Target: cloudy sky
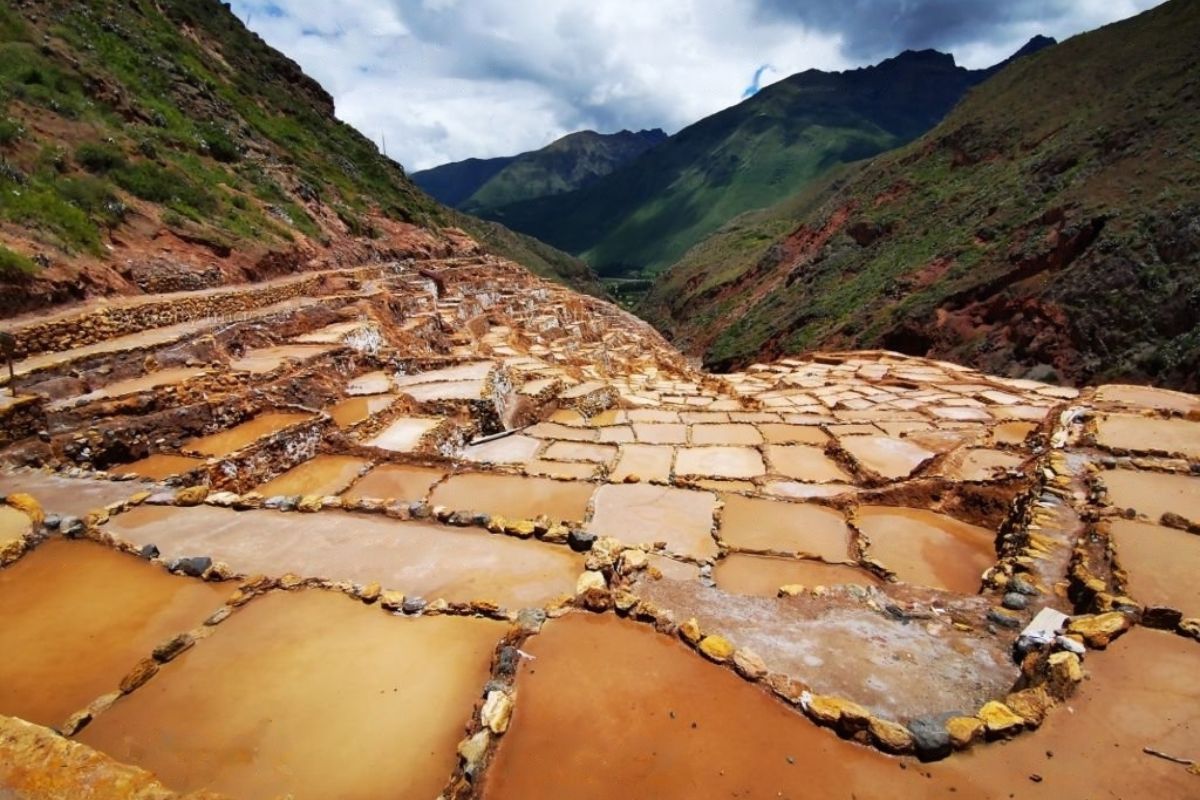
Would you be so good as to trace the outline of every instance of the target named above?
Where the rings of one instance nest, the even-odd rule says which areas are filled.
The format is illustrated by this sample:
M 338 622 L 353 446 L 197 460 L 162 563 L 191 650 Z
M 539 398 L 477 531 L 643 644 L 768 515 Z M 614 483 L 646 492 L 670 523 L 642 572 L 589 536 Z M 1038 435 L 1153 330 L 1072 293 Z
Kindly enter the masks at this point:
M 1160 0 L 334 0 L 233 0 L 234 13 L 273 45 L 295 59 L 335 97 L 339 116 L 379 143 L 385 136 L 388 153 L 412 171 L 463 158 L 507 155 L 539 147 L 566 133 L 587 128 L 602 131 L 661 127 L 669 133 L 740 100 L 755 89 L 807 68 L 837 70 L 872 64 L 906 49 L 934 48 L 953 53 L 960 64 L 977 69 L 1000 61 L 1037 33 L 1062 39 L 1150 8 Z

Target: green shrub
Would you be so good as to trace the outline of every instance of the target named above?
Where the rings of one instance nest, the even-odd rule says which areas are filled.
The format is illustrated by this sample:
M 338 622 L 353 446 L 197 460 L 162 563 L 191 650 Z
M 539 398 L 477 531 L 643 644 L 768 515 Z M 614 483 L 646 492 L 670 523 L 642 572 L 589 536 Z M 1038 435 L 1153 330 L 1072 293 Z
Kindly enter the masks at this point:
M 0 246 L 0 275 L 26 275 L 35 273 L 37 268 L 32 260 L 3 246 Z
M 140 161 L 128 165 L 115 172 L 113 176 L 118 185 L 141 199 L 161 204 L 182 204 L 201 212 L 209 212 L 216 208 L 217 203 L 215 197 L 191 181 L 181 172 L 175 169 L 163 167 L 155 162 Z
M 200 130 L 200 134 L 205 146 L 204 150 L 215 160 L 225 163 L 235 163 L 241 159 L 241 151 L 237 144 L 226 131 L 214 125 L 205 125 Z
M 125 163 L 125 156 L 119 148 L 112 144 L 105 142 L 82 143 L 76 150 L 75 155 L 76 162 L 85 169 L 94 173 L 103 173 L 124 167 Z
M 0 146 L 6 147 L 16 143 L 24 135 L 24 130 L 21 125 L 12 119 L 5 118 L 0 120 Z
M 109 184 L 104 181 L 90 177 L 78 178 L 63 178 L 55 181 L 55 187 L 60 197 L 76 206 L 92 217 L 111 227 L 121 223 L 128 208 L 113 193 Z

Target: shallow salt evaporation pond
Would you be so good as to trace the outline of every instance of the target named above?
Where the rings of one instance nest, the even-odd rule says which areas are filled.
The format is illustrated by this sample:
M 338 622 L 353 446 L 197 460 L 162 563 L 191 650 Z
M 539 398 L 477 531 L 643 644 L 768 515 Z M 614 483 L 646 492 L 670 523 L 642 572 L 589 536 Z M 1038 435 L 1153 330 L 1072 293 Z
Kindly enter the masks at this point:
M 870 540 L 868 554 L 893 571 L 901 581 L 968 594 L 979 592 L 983 572 L 996 560 L 993 532 L 931 511 L 898 507 L 865 506 L 857 509 L 855 516 L 856 524 Z
M 396 618 L 338 593 L 308 590 L 294 593 L 274 593 L 255 600 L 223 622 L 216 632 L 165 667 L 153 680 L 121 700 L 83 731 L 79 739 L 121 760 L 144 766 L 178 791 L 208 789 L 246 800 L 282 797 L 369 800 L 384 797 L 437 797 L 454 766 L 456 744 L 489 672 L 490 659 L 506 625 L 489 620 L 458 617 Z
M 453 510 L 486 512 L 516 519 L 534 519 L 543 515 L 556 522 L 580 522 L 584 519 L 589 501 L 595 488 L 593 484 L 580 481 L 562 481 L 544 478 L 479 473 L 454 475 L 436 487 L 430 498 L 430 503 L 435 506 L 441 505 Z
M 115 690 L 133 665 L 170 637 L 195 627 L 222 604 L 231 588 L 173 576 L 153 565 L 90 542 L 52 539 L 0 572 L 0 654 L 0 712 L 54 727 L 101 695 Z
M 111 519 L 106 529 L 139 545 L 156 544 L 165 559 L 203 554 L 227 563 L 238 573 L 280 576 L 289 572 L 297 575 L 367 583 L 378 581 L 383 587 L 426 598 L 465 602 L 484 599 L 509 608 L 540 606 L 564 594 L 571 594 L 582 568 L 582 558 L 565 547 L 489 534 L 479 529 L 450 527 L 413 521 L 398 521 L 379 516 L 342 513 L 300 514 L 269 511 L 235 511 L 207 506 L 186 509 L 140 506 Z
M 229 429 L 188 441 L 183 446 L 183 450 L 206 456 L 222 457 L 235 452 L 263 438 L 295 424 L 312 418 L 312 415 L 298 412 L 267 412 Z

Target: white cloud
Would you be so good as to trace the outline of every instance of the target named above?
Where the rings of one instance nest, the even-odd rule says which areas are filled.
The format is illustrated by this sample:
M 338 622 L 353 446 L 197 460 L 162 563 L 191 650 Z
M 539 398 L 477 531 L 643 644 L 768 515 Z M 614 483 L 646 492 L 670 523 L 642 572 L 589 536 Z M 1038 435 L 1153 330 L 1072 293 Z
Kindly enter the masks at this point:
M 895 52 L 873 53 L 864 42 L 891 47 L 888 15 L 857 14 L 844 17 L 785 4 L 775 9 L 768 0 L 504 0 L 234 0 L 234 11 L 274 46 L 295 59 L 335 97 L 339 116 L 379 143 L 386 136 L 388 153 L 414 171 L 461 158 L 505 155 L 536 148 L 574 130 L 661 127 L 670 132 L 739 101 L 756 68 L 770 63 L 763 85 L 807 68 L 843 69 L 874 62 Z M 977 68 L 1003 59 L 1036 32 L 1062 37 L 1129 15 L 1151 4 L 1150 0 L 1056 0 L 1054 13 L 998 16 L 969 37 L 961 36 L 961 12 L 946 35 L 961 63 Z M 920 39 L 938 38 L 921 0 L 874 0 L 883 7 L 899 2 L 892 15 L 920 12 Z

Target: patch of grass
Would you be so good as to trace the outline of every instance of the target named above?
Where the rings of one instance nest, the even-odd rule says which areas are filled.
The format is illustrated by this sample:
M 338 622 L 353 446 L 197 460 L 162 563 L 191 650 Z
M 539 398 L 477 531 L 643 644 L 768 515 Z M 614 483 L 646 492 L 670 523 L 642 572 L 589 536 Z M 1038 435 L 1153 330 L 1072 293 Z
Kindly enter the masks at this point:
M 31 275 L 37 271 L 37 265 L 30 259 L 5 247 L 0 244 L 0 275 L 14 276 Z
M 24 128 L 16 121 L 8 118 L 0 119 L 0 147 L 8 147 L 18 142 L 24 134 Z
M 77 147 L 75 153 L 75 162 L 88 171 L 94 173 L 107 173 L 116 169 L 123 168 L 126 164 L 126 158 L 122 150 L 115 145 L 107 142 L 86 142 Z

